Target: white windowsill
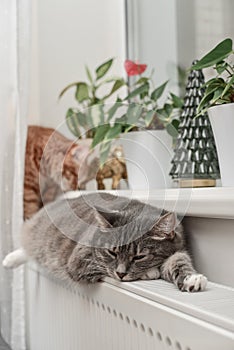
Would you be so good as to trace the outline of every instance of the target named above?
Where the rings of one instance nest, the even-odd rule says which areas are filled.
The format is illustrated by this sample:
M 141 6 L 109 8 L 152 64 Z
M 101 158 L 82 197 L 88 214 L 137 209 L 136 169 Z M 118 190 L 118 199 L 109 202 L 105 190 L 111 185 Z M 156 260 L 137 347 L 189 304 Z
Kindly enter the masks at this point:
M 218 218 L 229 219 L 234 219 L 234 188 L 229 188 L 217 187 L 215 188 L 177 189 L 155 190 L 145 191 L 141 190 L 133 191 L 129 190 L 107 191 L 107 192 L 131 198 L 137 199 L 155 206 L 169 210 L 173 210 L 182 215 L 200 217 Z M 66 198 L 74 198 L 82 194 L 88 194 L 88 191 L 75 191 L 66 193 Z

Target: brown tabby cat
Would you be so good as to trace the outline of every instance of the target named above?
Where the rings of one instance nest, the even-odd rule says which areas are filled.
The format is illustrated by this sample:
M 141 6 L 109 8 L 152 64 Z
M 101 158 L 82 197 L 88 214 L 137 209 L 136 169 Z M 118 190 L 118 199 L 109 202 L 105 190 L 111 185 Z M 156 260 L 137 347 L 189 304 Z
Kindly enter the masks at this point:
M 140 279 L 155 279 L 162 278 L 173 283 L 182 291 L 194 292 L 204 290 L 207 283 L 206 277 L 196 272 L 186 250 L 183 230 L 177 219 L 176 214 L 160 210 L 154 207 L 141 202 L 123 197 L 119 197 L 104 193 L 94 193 L 72 199 L 59 200 L 44 207 L 30 220 L 25 223 L 22 232 L 22 248 L 7 255 L 3 262 L 3 266 L 13 268 L 25 263 L 29 258 L 34 260 L 56 277 L 67 282 L 81 282 L 92 283 L 97 282 L 108 276 L 121 281 L 132 281 Z
M 81 143 L 77 144 L 63 136 L 63 135 L 51 128 L 47 128 L 38 126 L 29 126 L 28 131 L 25 158 L 24 198 L 24 219 L 28 219 L 40 209 L 45 204 L 52 201 L 63 191 L 78 190 L 78 172 L 82 161 L 89 152 L 89 146 L 83 139 Z M 81 189 L 83 185 L 79 184 Z

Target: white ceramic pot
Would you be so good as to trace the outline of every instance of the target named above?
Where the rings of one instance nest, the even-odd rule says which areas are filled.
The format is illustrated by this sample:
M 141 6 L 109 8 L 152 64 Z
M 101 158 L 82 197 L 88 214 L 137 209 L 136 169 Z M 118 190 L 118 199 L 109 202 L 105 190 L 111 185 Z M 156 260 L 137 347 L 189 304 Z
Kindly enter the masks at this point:
M 122 135 L 120 142 L 122 143 L 127 167 L 129 186 L 131 190 L 145 190 L 159 188 L 166 188 L 171 187 L 171 178 L 169 177 L 169 173 L 171 166 L 171 161 L 173 153 L 172 146 L 172 139 L 165 130 L 148 130 L 142 131 L 130 132 Z
M 234 128 L 234 103 L 216 106 L 209 108 L 208 113 L 215 139 L 217 150 L 220 168 L 222 186 L 227 187 L 234 187 L 234 134 L 233 136 Z

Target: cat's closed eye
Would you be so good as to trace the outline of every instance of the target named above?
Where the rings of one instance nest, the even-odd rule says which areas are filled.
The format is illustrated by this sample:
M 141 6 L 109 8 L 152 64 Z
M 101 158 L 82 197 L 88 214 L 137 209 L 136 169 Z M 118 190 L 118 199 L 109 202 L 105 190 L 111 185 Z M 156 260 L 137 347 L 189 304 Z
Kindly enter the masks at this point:
M 133 261 L 141 261 L 146 260 L 144 259 L 148 256 L 146 255 L 142 255 L 144 254 L 136 256 L 133 257 Z

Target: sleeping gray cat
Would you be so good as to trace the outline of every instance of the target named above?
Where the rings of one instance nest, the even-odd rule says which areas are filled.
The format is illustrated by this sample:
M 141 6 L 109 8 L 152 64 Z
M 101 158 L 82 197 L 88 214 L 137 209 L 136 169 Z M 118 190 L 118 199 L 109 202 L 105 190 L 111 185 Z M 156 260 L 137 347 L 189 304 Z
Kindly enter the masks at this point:
M 11 268 L 16 267 L 31 258 L 58 278 L 63 280 L 70 281 L 91 283 L 99 281 L 108 276 L 121 281 L 132 281 L 142 279 L 155 279 L 162 278 L 175 284 L 180 290 L 192 292 L 206 289 L 207 278 L 196 272 L 189 256 L 185 249 L 185 244 L 182 226 L 178 224 L 176 214 L 160 210 L 150 205 L 138 201 L 103 193 L 99 194 L 91 194 L 72 199 L 62 199 L 44 207 L 28 221 L 24 224 L 22 232 L 22 248 L 8 255 L 3 262 L 3 266 Z

